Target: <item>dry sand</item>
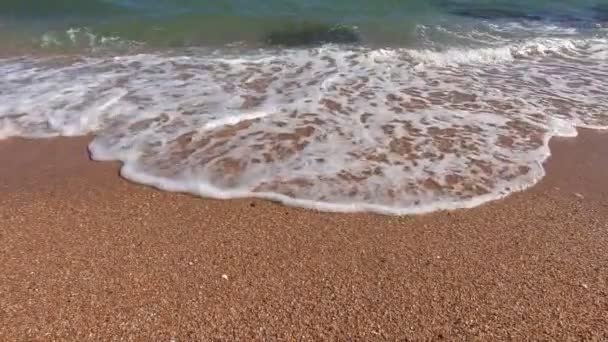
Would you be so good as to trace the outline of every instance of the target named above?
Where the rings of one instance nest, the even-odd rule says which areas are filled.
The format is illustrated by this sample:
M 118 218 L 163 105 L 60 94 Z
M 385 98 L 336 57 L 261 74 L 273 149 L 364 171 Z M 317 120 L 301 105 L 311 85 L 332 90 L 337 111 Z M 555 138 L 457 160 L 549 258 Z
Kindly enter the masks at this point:
M 256 200 L 217 201 L 164 192 L 131 183 L 117 177 L 117 164 L 89 162 L 86 150 L 87 137 L 31 141 L 15 139 L 0 142 L 0 340 L 126 340 L 162 341 L 258 339 L 423 340 L 608 340 L 608 134 L 584 131 L 579 138 L 552 141 L 554 156 L 548 163 L 548 176 L 535 188 L 477 208 L 419 216 L 392 217 L 366 214 L 351 215 L 319 213 Z

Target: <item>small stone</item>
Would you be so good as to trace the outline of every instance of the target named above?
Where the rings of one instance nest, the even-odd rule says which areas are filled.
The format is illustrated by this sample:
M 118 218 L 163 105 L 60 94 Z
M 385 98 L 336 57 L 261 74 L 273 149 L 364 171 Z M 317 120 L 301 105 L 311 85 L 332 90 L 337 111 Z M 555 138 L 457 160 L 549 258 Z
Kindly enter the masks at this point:
M 189 263 L 188 261 L 188 263 L 191 267 L 194 263 L 190 261 Z
M 225 280 L 228 280 L 228 276 L 225 274 L 224 273 L 221 277 Z
M 590 287 L 586 284 L 584 283 L 580 285 L 585 289 L 588 289 Z
M 584 196 L 583 195 L 579 193 L 575 193 L 575 196 L 581 199 L 584 199 Z

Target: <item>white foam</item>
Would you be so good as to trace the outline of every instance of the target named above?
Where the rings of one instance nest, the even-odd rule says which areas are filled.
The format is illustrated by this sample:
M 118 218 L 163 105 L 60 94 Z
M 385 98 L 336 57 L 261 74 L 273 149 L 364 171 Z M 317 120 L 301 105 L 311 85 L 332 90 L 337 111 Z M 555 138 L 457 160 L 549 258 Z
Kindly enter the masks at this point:
M 218 198 L 253 197 L 266 198 L 301 207 L 343 212 L 366 211 L 395 214 L 416 213 L 475 206 L 530 186 L 544 176 L 542 163 L 550 154 L 548 143 L 551 136 L 575 136 L 577 126 L 608 128 L 608 68 L 602 55 L 606 41 L 538 40 L 494 48 L 444 51 L 417 51 L 401 49 L 372 49 L 325 46 L 321 48 L 257 52 L 235 58 L 200 52 L 185 56 L 142 54 L 130 56 L 85 58 L 61 62 L 28 58 L 0 60 L 0 137 L 96 134 L 90 146 L 92 157 L 99 160 L 121 160 L 123 177 L 162 189 Z
M 90 28 L 84 27 L 72 27 L 64 31 L 50 31 L 43 34 L 40 38 L 40 46 L 43 48 L 87 48 L 93 51 L 100 51 L 108 49 L 114 50 L 119 49 L 126 49 L 143 46 L 143 43 L 131 40 L 124 39 L 118 36 L 107 36 L 95 33 Z
M 225 126 L 230 126 L 235 125 L 241 122 L 246 121 L 254 120 L 263 118 L 269 115 L 270 112 L 255 112 L 242 115 L 234 114 L 236 115 L 228 115 L 219 119 L 213 120 L 207 123 L 203 126 L 203 130 L 211 130 L 221 128 Z
M 601 43 L 605 44 L 606 40 L 575 39 L 553 38 L 538 38 L 520 43 L 511 43 L 506 45 L 495 47 L 483 47 L 470 49 L 464 48 L 453 48 L 443 51 L 435 51 L 427 49 L 417 50 L 408 49 L 404 51 L 415 61 L 420 63 L 444 66 L 466 64 L 483 64 L 512 62 L 516 59 L 521 58 L 527 58 L 552 54 L 561 54 L 569 52 L 575 52 L 582 47 L 590 45 L 600 50 L 594 56 L 601 58 L 607 50 Z
M 549 119 L 549 126 L 551 130 L 551 135 L 563 137 L 576 137 L 578 134 L 576 127 L 572 122 L 558 118 L 553 117 Z

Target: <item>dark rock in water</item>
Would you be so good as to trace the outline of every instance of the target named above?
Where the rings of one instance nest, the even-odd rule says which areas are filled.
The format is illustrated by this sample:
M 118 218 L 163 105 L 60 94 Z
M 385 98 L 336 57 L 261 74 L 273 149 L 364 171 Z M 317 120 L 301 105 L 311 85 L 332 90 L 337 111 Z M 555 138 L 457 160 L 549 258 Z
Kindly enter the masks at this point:
M 495 19 L 521 19 L 525 20 L 538 21 L 543 20 L 543 17 L 539 15 L 527 13 L 515 10 L 495 9 L 484 9 L 481 8 L 477 9 L 455 9 L 450 11 L 452 14 L 480 19 L 484 19 L 488 20 Z
M 544 19 L 540 13 L 528 12 L 525 8 L 509 5 L 506 1 L 500 2 L 466 2 L 450 0 L 435 0 L 435 4 L 450 13 L 455 15 L 480 19 L 490 20 L 495 19 L 526 20 L 539 21 Z
M 333 26 L 321 24 L 302 24 L 271 32 L 265 37 L 265 42 L 270 45 L 293 46 L 304 46 L 319 45 L 327 43 L 335 43 L 350 44 L 360 42 L 360 36 L 354 28 L 341 25 L 337 25 Z
M 534 14 L 529 14 L 524 12 L 514 11 L 497 10 L 480 10 L 456 11 L 454 14 L 482 19 L 523 19 L 527 20 L 538 21 L 543 20 L 542 16 Z
M 514 20 L 541 21 L 548 21 L 571 25 L 579 27 L 591 27 L 608 22 L 608 1 L 602 1 L 588 7 L 584 5 L 575 7 L 559 6 L 533 6 L 527 7 L 521 4 L 519 5 L 506 0 L 502 1 L 497 0 L 488 2 L 474 1 L 446 0 L 434 0 L 434 3 L 448 12 L 455 15 L 487 20 L 499 19 Z

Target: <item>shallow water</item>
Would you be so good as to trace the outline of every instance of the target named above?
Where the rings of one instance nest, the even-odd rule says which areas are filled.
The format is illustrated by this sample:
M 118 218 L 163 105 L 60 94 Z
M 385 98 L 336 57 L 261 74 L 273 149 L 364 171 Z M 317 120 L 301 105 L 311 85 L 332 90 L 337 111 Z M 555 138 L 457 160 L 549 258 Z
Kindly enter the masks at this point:
M 0 62 L 0 136 L 44 137 L 95 134 L 90 149 L 95 160 L 122 160 L 124 177 L 171 191 L 183 191 L 217 198 L 264 197 L 295 205 L 334 211 L 370 211 L 399 214 L 474 206 L 531 186 L 544 175 L 542 163 L 550 153 L 547 141 L 553 136 L 575 136 L 575 127 L 608 128 L 608 31 L 605 27 L 606 6 L 599 1 L 522 2 L 519 7 L 495 2 L 491 7 L 480 1 L 391 2 L 314 2 L 212 2 L 189 1 L 97 3 L 94 11 L 65 2 L 68 10 L 31 10 L 20 1 L 13 12 L 2 10 L 8 29 L 0 39 L 8 52 Z

